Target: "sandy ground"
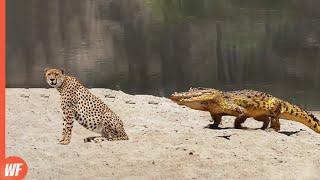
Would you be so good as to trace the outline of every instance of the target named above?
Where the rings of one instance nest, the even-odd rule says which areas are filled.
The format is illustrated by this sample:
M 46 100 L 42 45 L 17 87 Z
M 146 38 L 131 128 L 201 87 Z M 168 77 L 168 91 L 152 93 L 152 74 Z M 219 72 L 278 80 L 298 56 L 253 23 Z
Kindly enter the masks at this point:
M 65 146 L 58 144 L 62 128 L 62 116 L 59 104 L 59 93 L 54 89 L 6 89 L 6 98 L 7 156 L 16 155 L 23 157 L 29 166 L 29 172 L 26 179 L 181 179 L 316 179 L 320 179 L 320 135 L 314 132 L 303 125 L 290 121 L 282 120 L 282 133 L 264 131 L 255 128 L 261 127 L 261 123 L 250 119 L 244 124 L 250 129 L 244 130 L 233 129 L 233 117 L 224 117 L 221 127 L 231 127 L 223 130 L 214 130 L 205 128 L 211 118 L 209 113 L 192 110 L 175 104 L 168 99 L 145 95 L 129 95 L 122 92 L 105 89 L 90 89 L 93 93 L 101 98 L 124 122 L 130 141 L 125 141 L 94 143 L 83 143 L 85 137 L 98 135 L 87 130 L 75 122 L 71 143 Z

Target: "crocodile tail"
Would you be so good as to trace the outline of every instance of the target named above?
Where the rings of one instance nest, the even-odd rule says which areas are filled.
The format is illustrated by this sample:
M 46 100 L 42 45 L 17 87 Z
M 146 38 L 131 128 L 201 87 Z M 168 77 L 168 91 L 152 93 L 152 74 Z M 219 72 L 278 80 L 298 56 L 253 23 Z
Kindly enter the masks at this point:
M 307 111 L 296 105 L 293 105 L 287 102 L 283 102 L 285 103 L 282 103 L 281 112 L 280 118 L 290 120 L 296 121 L 301 123 L 307 126 L 313 130 L 318 133 L 320 133 L 320 123 L 319 121 L 314 115 Z

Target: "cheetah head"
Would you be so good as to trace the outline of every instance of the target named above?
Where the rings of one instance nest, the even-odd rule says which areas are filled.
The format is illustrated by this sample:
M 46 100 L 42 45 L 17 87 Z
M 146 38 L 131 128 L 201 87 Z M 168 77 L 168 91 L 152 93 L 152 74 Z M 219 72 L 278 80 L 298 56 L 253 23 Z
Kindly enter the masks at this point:
M 64 72 L 62 69 L 53 69 L 47 68 L 43 71 L 45 71 L 45 75 L 46 81 L 51 87 L 57 88 L 61 86 L 63 82 L 65 77 Z

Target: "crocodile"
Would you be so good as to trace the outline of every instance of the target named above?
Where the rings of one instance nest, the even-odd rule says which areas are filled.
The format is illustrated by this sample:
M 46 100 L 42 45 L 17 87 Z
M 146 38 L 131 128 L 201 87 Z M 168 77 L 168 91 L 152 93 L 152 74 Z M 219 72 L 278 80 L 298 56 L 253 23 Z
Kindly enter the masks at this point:
M 261 129 L 266 129 L 271 121 L 271 125 L 270 127 L 276 131 L 280 131 L 280 123 L 279 119 L 284 119 L 299 122 L 307 126 L 316 132 L 320 134 L 320 122 L 314 115 L 300 107 L 266 93 L 253 90 L 225 91 L 226 92 L 211 88 L 191 88 L 188 92 L 175 92 L 169 98 L 180 105 L 184 105 L 192 109 L 211 112 L 210 113 L 214 123 L 209 125 L 210 128 L 218 128 L 221 121 L 222 116 L 235 116 L 236 118 L 234 124 L 235 128 L 239 129 L 243 128 L 241 124 L 245 122 L 246 119 L 250 117 L 263 122 Z

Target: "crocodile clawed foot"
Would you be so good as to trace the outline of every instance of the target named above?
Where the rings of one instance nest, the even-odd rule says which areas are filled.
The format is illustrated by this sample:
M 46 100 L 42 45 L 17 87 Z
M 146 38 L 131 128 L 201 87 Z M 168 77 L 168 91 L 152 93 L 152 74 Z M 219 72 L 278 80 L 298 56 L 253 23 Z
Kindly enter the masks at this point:
M 235 124 L 234 128 L 235 126 L 235 129 L 243 129 L 242 125 L 238 124 Z
M 207 127 L 211 129 L 222 129 L 217 125 L 219 124 L 209 124 Z
M 267 130 L 269 128 L 262 126 L 264 127 L 259 128 L 262 130 Z
M 241 125 L 237 125 L 236 124 L 235 129 L 247 129 L 249 128 Z

